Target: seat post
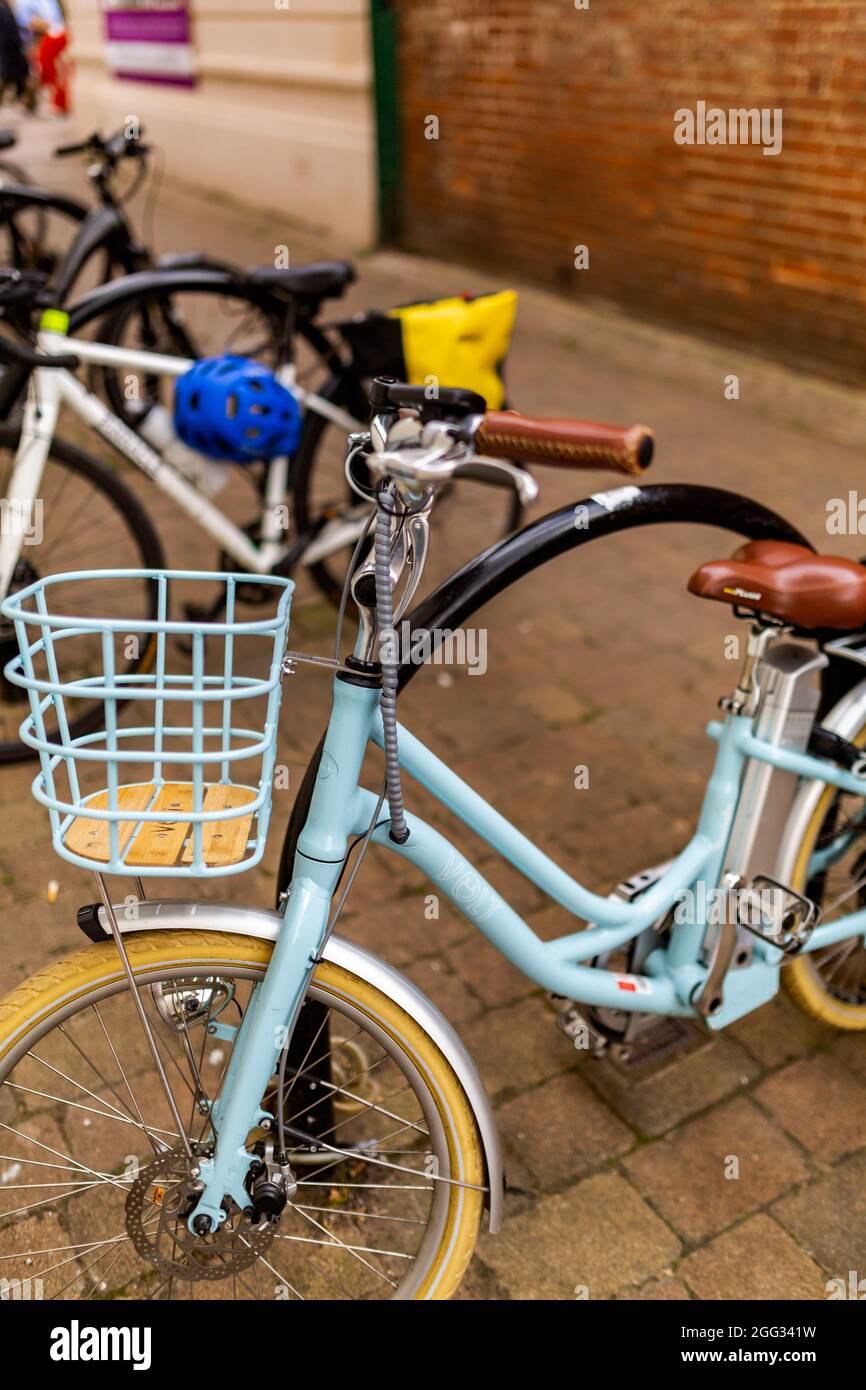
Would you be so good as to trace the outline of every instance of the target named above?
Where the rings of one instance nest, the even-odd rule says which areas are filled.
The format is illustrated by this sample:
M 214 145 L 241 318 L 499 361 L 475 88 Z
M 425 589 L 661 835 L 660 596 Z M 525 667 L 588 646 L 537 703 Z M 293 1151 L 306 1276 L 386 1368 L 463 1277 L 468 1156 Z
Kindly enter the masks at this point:
M 747 643 L 747 647 L 737 685 L 732 695 L 720 699 L 720 708 L 734 715 L 751 715 L 755 713 L 761 692 L 759 684 L 755 678 L 755 669 L 762 658 L 767 647 L 774 640 L 791 629 L 774 623 L 768 624 L 756 619 L 751 626 Z

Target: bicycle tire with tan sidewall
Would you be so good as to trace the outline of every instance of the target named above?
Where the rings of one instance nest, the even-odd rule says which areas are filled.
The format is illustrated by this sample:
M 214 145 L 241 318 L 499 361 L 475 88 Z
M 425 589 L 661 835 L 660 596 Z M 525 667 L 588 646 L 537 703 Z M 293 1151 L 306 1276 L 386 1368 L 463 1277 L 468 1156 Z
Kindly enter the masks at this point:
M 836 998 L 826 987 L 811 956 L 806 954 L 795 958 L 781 970 L 783 983 L 792 1001 L 806 1014 L 822 1024 L 844 1031 L 866 1031 L 866 1005 L 850 1004 Z M 833 786 L 827 785 L 817 803 L 796 853 L 791 887 L 800 892 L 804 892 L 807 881 L 809 861 L 828 811 L 837 792 Z M 850 741 L 860 747 L 866 746 L 866 723 Z
M 410 1297 L 420 1300 L 446 1300 L 456 1291 L 471 1259 L 481 1224 L 486 1177 L 483 1147 L 476 1120 L 461 1083 L 436 1043 L 400 1005 L 356 974 L 327 960 L 316 967 L 311 987 L 320 995 L 348 1003 L 388 1037 L 423 1079 L 445 1132 L 451 1172 L 460 1178 L 447 1184 L 447 1217 L 441 1225 L 436 1246 Z M 72 1014 L 127 986 L 113 941 L 88 947 L 49 965 L 0 1000 L 0 1083 L 22 1054 Z M 128 934 L 124 940 L 136 980 L 143 984 L 173 971 L 216 972 L 230 968 L 260 979 L 270 960 L 274 943 L 259 938 L 225 933 L 164 930 Z

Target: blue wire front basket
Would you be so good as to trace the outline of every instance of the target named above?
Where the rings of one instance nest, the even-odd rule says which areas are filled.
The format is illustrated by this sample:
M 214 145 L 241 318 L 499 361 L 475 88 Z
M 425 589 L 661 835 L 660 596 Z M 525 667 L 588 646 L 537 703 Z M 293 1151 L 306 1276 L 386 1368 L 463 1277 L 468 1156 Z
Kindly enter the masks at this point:
M 293 583 L 274 576 L 153 570 L 115 570 L 50 575 L 9 596 L 0 606 L 0 613 L 13 625 L 21 654 L 6 665 L 7 680 L 29 693 L 30 713 L 19 729 L 22 740 L 40 755 L 40 771 L 32 786 L 34 797 L 48 809 L 54 850 L 70 863 L 99 872 L 144 876 L 216 877 L 238 873 L 258 863 L 264 852 L 271 807 L 281 691 L 281 665 L 287 637 Z M 170 590 L 174 612 L 184 611 L 183 599 L 222 585 L 224 621 L 172 621 L 168 618 Z M 75 616 L 87 593 L 96 607 L 108 589 L 114 612 L 129 612 L 129 618 L 106 619 Z M 240 585 L 247 600 L 252 586 L 264 616 L 248 622 L 235 618 Z M 148 595 L 147 617 L 132 616 L 144 593 Z M 72 736 L 69 729 L 81 726 L 83 714 L 89 731 Z M 129 701 L 131 717 L 121 725 L 119 715 Z

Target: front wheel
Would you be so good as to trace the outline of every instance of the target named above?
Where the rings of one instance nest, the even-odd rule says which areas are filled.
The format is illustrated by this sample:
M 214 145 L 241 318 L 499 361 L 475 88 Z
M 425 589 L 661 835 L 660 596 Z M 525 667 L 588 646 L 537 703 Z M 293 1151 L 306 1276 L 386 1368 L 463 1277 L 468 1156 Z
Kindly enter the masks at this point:
M 347 969 L 324 960 L 316 967 L 307 998 L 325 1017 L 298 1065 L 284 1074 L 284 1112 L 289 1156 L 297 1187 L 275 1224 L 251 1219 L 232 1207 L 216 1235 L 192 1237 L 185 1219 L 195 1200 L 194 1176 L 157 1078 L 114 943 L 104 943 L 55 962 L 0 1001 L 0 1266 L 7 1281 L 40 1281 L 38 1295 L 46 1298 L 445 1299 L 454 1292 L 472 1255 L 481 1219 L 485 1170 L 480 1134 L 462 1085 L 436 1044 L 397 1002 Z M 219 933 L 165 930 L 126 936 L 129 957 L 192 1147 L 202 1154 L 212 1136 L 207 1118 L 230 1062 L 233 1039 L 272 955 L 270 941 Z M 302 1083 L 328 1051 L 333 1125 L 309 1140 L 308 1119 L 316 1102 Z M 271 1155 L 266 1130 L 253 1130 L 246 1144 L 265 1164 Z M 278 1079 L 273 1077 L 261 1102 L 272 1113 Z
M 9 207 L 0 221 L 0 247 L 4 256 L 3 264 L 20 269 L 39 270 L 51 274 L 56 268 L 58 258 L 48 245 L 48 219 L 46 210 L 40 203 L 33 203 Z M 21 167 L 5 159 L 0 162 L 0 179 L 26 186 L 30 181 Z

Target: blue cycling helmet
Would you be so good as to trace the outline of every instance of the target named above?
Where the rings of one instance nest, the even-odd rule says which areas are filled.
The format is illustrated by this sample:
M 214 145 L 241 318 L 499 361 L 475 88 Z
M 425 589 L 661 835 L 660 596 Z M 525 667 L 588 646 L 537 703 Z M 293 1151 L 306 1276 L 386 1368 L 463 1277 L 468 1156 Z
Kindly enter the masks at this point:
M 293 453 L 300 435 L 302 416 L 298 400 L 269 370 L 257 362 L 240 356 L 227 354 L 200 360 L 176 381 L 174 418 L 176 433 L 189 446 L 210 457 L 241 464 Z

